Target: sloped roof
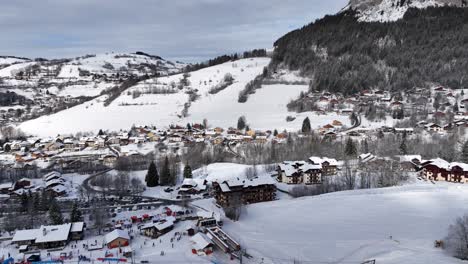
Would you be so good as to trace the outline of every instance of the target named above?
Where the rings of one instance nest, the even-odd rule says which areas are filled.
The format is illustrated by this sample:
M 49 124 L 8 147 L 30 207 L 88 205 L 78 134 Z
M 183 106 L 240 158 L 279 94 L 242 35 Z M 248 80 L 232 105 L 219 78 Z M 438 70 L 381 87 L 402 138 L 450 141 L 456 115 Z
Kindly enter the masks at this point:
M 72 223 L 66 223 L 68 224 L 59 225 L 45 226 L 41 226 L 36 234 L 37 236 L 35 242 L 36 243 L 56 242 L 57 241 L 66 241 L 68 238 L 71 228 Z
M 111 232 L 105 235 L 105 242 L 108 243 L 109 243 L 119 238 L 124 238 L 122 239 L 130 240 L 130 238 L 127 232 L 123 230 L 117 229 L 116 229 Z
M 212 245 L 211 239 L 206 236 L 206 235 L 202 233 L 198 233 L 192 237 L 191 237 L 190 241 L 191 240 L 193 244 L 193 248 L 196 250 L 202 250 L 211 245 Z
M 13 244 L 15 242 L 26 241 L 35 240 L 37 235 L 36 235 L 39 231 L 39 229 L 30 229 L 26 230 L 17 230 L 14 235 L 12 240 Z

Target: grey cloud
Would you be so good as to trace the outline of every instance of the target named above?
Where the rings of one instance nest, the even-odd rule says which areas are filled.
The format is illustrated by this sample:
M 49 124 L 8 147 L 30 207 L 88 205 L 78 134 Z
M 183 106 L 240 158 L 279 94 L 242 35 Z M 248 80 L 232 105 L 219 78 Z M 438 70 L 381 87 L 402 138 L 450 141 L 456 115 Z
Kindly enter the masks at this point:
M 277 38 L 290 31 L 327 14 L 335 13 L 347 4 L 347 0 L 138 0 L 14 0 L 0 0 L 0 31 L 3 37 L 0 43 L 0 54 L 34 57 L 70 57 L 84 54 L 114 51 L 121 52 L 131 52 L 139 50 L 169 58 L 190 61 L 203 60 L 217 55 L 261 47 L 269 48 Z

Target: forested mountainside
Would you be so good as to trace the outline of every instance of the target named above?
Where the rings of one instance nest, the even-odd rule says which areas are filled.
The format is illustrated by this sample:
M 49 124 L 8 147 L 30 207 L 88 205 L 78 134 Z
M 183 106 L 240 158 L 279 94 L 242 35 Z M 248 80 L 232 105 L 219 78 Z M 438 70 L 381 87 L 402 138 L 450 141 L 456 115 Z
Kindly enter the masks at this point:
M 312 78 L 310 90 L 325 90 L 350 94 L 370 88 L 398 91 L 424 85 L 430 81 L 454 88 L 464 87 L 468 77 L 468 8 L 447 7 L 431 7 L 424 9 L 409 8 L 402 19 L 392 22 L 383 23 L 375 22 L 359 22 L 355 11 L 347 10 L 335 15 L 327 16 L 297 30 L 290 32 L 275 42 L 275 50 L 270 67 L 274 69 L 285 68 L 292 70 L 300 70 L 302 74 Z

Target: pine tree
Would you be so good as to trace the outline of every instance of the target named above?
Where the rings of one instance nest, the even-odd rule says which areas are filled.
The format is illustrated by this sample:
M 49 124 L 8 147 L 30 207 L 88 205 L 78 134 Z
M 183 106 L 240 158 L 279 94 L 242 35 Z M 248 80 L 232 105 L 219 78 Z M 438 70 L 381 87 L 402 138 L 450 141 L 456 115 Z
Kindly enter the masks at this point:
M 364 154 L 365 153 L 369 153 L 369 148 L 367 139 L 364 139 L 362 149 Z
M 407 155 L 408 153 L 406 142 L 406 140 L 404 137 L 399 147 L 400 153 L 402 155 Z
M 461 159 L 462 157 L 462 162 L 467 163 L 468 163 L 468 140 L 463 144 L 462 148 L 462 152 Z
M 149 187 L 155 187 L 159 185 L 159 176 L 155 163 L 154 164 L 153 160 L 149 166 L 148 171 L 146 175 L 145 180 L 148 188 Z
M 276 129 L 274 129 L 273 136 L 275 136 L 275 138 L 278 134 L 278 130 Z
M 73 224 L 73 222 L 78 222 L 82 220 L 82 216 L 81 212 L 78 208 L 78 204 L 75 202 L 72 207 L 72 210 L 70 216 L 70 220 Z
M 355 156 L 357 155 L 357 151 L 356 146 L 352 139 L 350 138 L 348 138 L 345 147 L 345 155 L 351 157 Z
M 311 132 L 311 126 L 310 121 L 308 117 L 307 117 L 303 120 L 302 129 L 301 128 L 302 133 L 303 133 L 307 134 Z
M 244 116 L 240 116 L 242 117 L 239 117 L 237 124 L 237 129 L 239 130 L 243 130 L 246 126 L 246 120 Z
M 161 178 L 160 181 L 161 185 L 169 185 L 171 180 L 170 168 L 169 161 L 168 157 L 166 155 L 164 162 L 161 174 Z
M 183 171 L 184 178 L 186 178 L 191 179 L 193 175 L 192 176 L 192 171 L 191 167 L 187 164 L 184 168 L 184 173 Z
M 458 102 L 456 102 L 453 108 L 453 110 L 455 113 L 459 111 L 459 109 Z
M 50 203 L 49 211 L 48 211 L 51 224 L 54 225 L 58 225 L 63 224 L 63 217 L 60 208 L 55 199 L 52 199 Z
M 28 196 L 24 191 L 21 196 L 21 209 L 22 211 L 26 211 L 28 207 L 29 202 L 29 198 Z

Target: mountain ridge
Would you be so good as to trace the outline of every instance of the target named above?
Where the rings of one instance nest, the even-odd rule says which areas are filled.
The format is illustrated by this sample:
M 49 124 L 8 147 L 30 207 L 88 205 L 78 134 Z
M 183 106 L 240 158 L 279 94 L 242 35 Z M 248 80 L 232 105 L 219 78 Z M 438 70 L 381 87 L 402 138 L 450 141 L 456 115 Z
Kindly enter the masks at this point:
M 417 8 L 422 9 L 430 7 L 452 6 L 457 7 L 465 7 L 468 5 L 467 0 L 350 0 L 349 4 L 342 10 L 354 10 L 360 22 L 392 22 L 403 18 L 403 17 L 410 8 Z

